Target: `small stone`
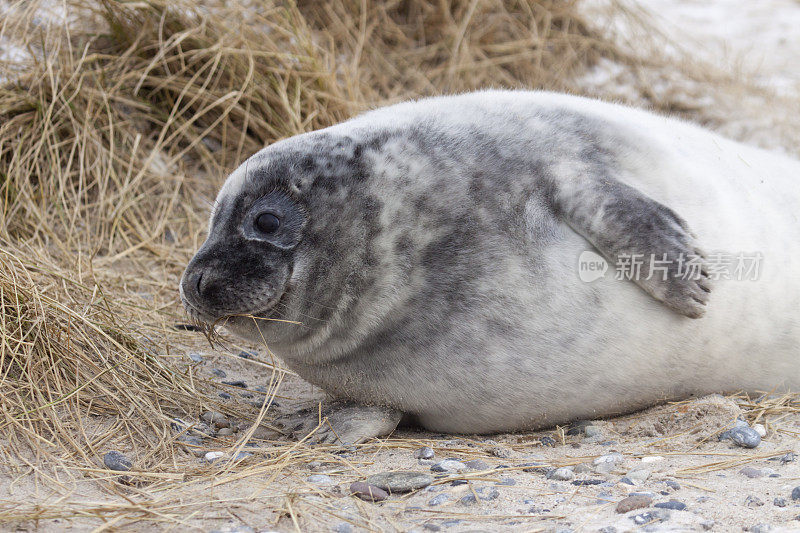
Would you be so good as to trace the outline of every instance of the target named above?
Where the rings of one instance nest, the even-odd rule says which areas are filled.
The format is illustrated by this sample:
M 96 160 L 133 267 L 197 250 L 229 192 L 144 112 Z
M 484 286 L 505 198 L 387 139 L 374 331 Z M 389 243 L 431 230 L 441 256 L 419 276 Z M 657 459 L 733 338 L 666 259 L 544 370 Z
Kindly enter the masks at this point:
M 765 426 L 761 424 L 753 424 L 752 429 L 758 433 L 761 438 L 765 437 L 767 433 Z
M 650 469 L 638 468 L 640 469 L 629 471 L 626 476 L 626 477 L 631 480 L 638 485 L 643 483 L 647 480 L 651 473 Z
M 319 485 L 333 485 L 334 483 L 333 479 L 329 476 L 324 474 L 314 474 L 307 477 L 306 480 L 307 482 Z
M 204 359 L 201 355 L 193 353 L 192 353 L 187 356 L 194 362 L 197 363 L 202 363 Z
M 482 460 L 478 459 L 473 459 L 475 460 L 471 460 L 464 462 L 466 467 L 471 470 L 488 470 L 492 467 Z
M 501 493 L 494 487 L 483 487 L 476 490 L 481 500 L 487 501 L 491 501 L 497 499 Z
M 616 507 L 616 512 L 622 514 L 626 513 L 633 510 L 647 507 L 653 502 L 652 498 L 644 496 L 628 496 L 619 502 Z
M 113 450 L 106 453 L 103 457 L 103 463 L 108 469 L 116 471 L 129 471 L 132 466 L 131 460 L 121 452 Z
M 244 351 L 244 350 L 238 353 L 238 357 L 245 359 L 251 359 L 256 358 L 258 354 L 256 352 Z
M 547 436 L 540 438 L 540 443 L 544 446 L 551 447 L 555 447 L 556 445 L 556 440 L 551 437 Z
M 617 529 L 615 527 L 611 526 L 607 526 L 599 529 L 599 533 L 617 533 Z
M 592 468 L 589 464 L 585 463 L 581 463 L 579 464 L 574 466 L 574 471 L 576 474 L 580 474 L 589 473 L 593 471 Z
M 656 522 L 665 521 L 669 518 L 669 511 L 665 509 L 654 509 L 654 510 L 644 513 L 630 517 L 637 525 L 643 525 L 652 523 Z
M 432 459 L 435 454 L 432 448 L 425 446 L 415 450 L 413 456 L 417 459 Z
M 522 467 L 523 472 L 530 473 L 543 473 L 549 469 L 549 467 L 547 464 L 539 462 L 532 462 L 530 463 L 524 463 L 518 466 Z
M 230 422 L 227 417 L 223 414 L 215 411 L 207 411 L 202 414 L 200 418 L 205 422 L 210 424 L 214 424 L 217 428 L 226 428 L 230 426 Z
M 450 459 L 446 459 L 431 466 L 431 471 L 438 473 L 457 473 L 465 471 L 468 467 L 463 463 L 459 461 Z
M 513 486 L 517 484 L 516 480 L 513 479 L 508 477 L 504 477 L 499 480 L 496 484 L 502 486 Z
M 766 533 L 772 530 L 772 528 L 770 525 L 761 523 L 763 524 L 758 524 L 751 526 L 746 530 L 750 532 L 751 533 Z
M 588 425 L 584 427 L 584 433 L 586 437 L 590 438 L 602 435 L 601 428 L 597 426 L 593 425 Z
M 572 468 L 568 467 L 560 467 L 550 472 L 547 476 L 548 479 L 553 479 L 561 481 L 569 481 L 575 478 L 575 474 Z
M 222 383 L 231 386 L 239 388 L 247 388 L 247 385 L 245 381 L 241 380 L 233 380 L 231 381 L 222 381 Z
M 468 494 L 460 498 L 459 502 L 463 505 L 471 505 L 477 503 L 477 501 L 474 494 Z
M 743 503 L 747 507 L 754 508 L 759 507 L 764 505 L 764 502 L 757 497 L 752 495 L 748 495 Z
M 634 481 L 627 477 L 623 477 L 620 479 L 620 483 L 623 483 L 631 486 L 635 486 L 636 484 Z
M 506 447 L 500 446 L 494 446 L 486 450 L 493 456 L 499 458 L 510 458 L 512 455 L 512 451 Z
M 686 504 L 677 500 L 670 500 L 666 502 L 662 502 L 654 504 L 654 508 L 659 508 L 680 511 L 686 510 L 687 506 Z
M 795 454 L 791 452 L 780 457 L 780 462 L 786 464 L 784 463 L 794 462 L 796 459 L 796 454 Z
M 572 485 L 578 486 L 582 486 L 599 485 L 601 484 L 605 481 L 601 479 L 587 479 L 583 480 L 577 480 L 571 481 Z
M 248 458 L 252 456 L 253 454 L 249 452 L 239 451 L 234 458 L 236 461 L 240 461 Z
M 608 473 L 615 469 L 619 463 L 621 463 L 624 459 L 622 455 L 618 453 L 613 453 L 598 457 L 593 461 L 593 465 L 596 472 L 601 473 Z
M 430 475 L 418 472 L 408 471 L 397 471 L 395 472 L 386 472 L 373 475 L 368 478 L 367 483 L 374 485 L 390 493 L 403 493 L 421 489 L 427 487 L 434 481 Z
M 356 496 L 363 500 L 376 502 L 386 500 L 389 496 L 387 492 L 378 487 L 362 481 L 356 481 L 351 484 L 349 488 L 351 494 Z
M 447 494 L 442 493 L 436 496 L 430 500 L 429 499 L 428 505 L 431 506 L 438 506 L 450 500 L 450 496 Z
M 783 507 L 787 507 L 788 503 L 786 499 L 781 497 L 776 497 L 773 502 L 775 506 L 783 508 Z
M 670 488 L 673 490 L 680 490 L 682 486 L 678 483 L 672 480 L 664 480 L 664 484 L 665 484 Z
M 211 370 L 211 373 L 215 376 L 221 378 L 226 378 L 227 376 L 226 372 L 220 369 L 216 368 L 215 368 Z
M 664 456 L 646 456 L 641 459 L 642 463 L 647 463 L 656 462 L 664 460 Z
M 800 500 L 800 486 L 796 486 L 792 491 L 791 494 L 791 499 L 794 500 Z
M 225 453 L 221 451 L 210 451 L 204 454 L 204 460 L 209 463 L 212 463 L 217 460 L 221 458 L 225 455 Z
M 739 473 L 751 479 L 756 478 L 762 477 L 763 475 L 762 471 L 752 467 L 747 466 L 741 469 Z
M 232 397 L 229 393 L 225 392 L 220 392 L 219 391 L 218 396 L 224 399 L 231 399 Z
M 700 523 L 700 527 L 701 525 L 702 529 L 707 531 L 712 529 L 715 525 L 715 521 L 711 520 L 707 520 L 705 521 L 701 521 Z
M 746 448 L 755 448 L 761 443 L 761 437 L 754 429 L 747 427 L 736 427 L 728 432 L 731 440 L 738 446 Z
M 217 433 L 217 436 L 229 436 L 234 434 L 234 432 L 233 428 L 229 427 L 223 427 L 225 428 L 221 428 Z
M 441 530 L 441 527 L 438 525 L 430 522 L 428 523 L 423 524 L 423 528 L 429 531 L 432 531 L 437 532 Z

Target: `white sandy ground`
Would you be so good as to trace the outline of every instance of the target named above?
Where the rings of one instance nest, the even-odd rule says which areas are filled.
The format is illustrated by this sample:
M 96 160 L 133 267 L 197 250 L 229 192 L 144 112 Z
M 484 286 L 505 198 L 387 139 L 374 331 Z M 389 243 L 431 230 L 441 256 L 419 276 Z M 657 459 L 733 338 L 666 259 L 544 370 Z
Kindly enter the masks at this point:
M 222 473 L 215 484 L 202 480 L 156 496 L 196 510 L 172 531 L 248 528 L 266 531 L 424 531 L 427 524 L 449 531 L 597 531 L 607 526 L 619 531 L 741 531 L 758 524 L 768 524 L 772 531 L 800 531 L 800 503 L 789 499 L 793 487 L 800 485 L 800 461 L 784 463 L 770 459 L 800 448 L 800 415 L 790 410 L 768 411 L 759 419 L 769 430 L 760 447 L 748 451 L 717 440 L 714 436 L 743 412 L 733 399 L 710 397 L 679 404 L 663 406 L 633 416 L 598 422 L 607 444 L 586 443 L 581 436 L 565 436 L 557 429 L 537 433 L 488 437 L 434 435 L 409 429 L 349 451 L 330 447 L 324 463 L 287 468 L 273 477 L 270 470 L 241 479 Z M 698 53 L 707 54 L 716 64 L 753 72 L 759 82 L 789 95 L 800 83 L 800 2 L 789 0 L 649 0 L 643 4 L 662 18 L 664 31 L 698 41 Z M 74 508 L 75 517 L 5 523 L 0 529 L 23 531 L 85 531 L 100 527 L 146 531 L 158 527 L 149 522 L 135 522 L 147 506 L 147 498 L 134 487 L 118 484 L 111 479 L 101 488 L 63 473 L 59 479 L 63 486 L 41 479 L 35 484 L 24 468 L 12 469 L 0 465 L 0 504 L 28 505 L 34 499 L 44 511 L 50 506 Z M 424 444 L 434 448 L 437 458 L 483 459 L 491 469 L 438 479 L 433 488 L 373 505 L 346 494 L 349 483 L 373 473 L 394 469 L 430 470 L 412 457 L 413 449 Z M 244 379 L 250 386 L 267 385 L 265 366 L 233 356 L 230 351 L 210 349 L 197 334 L 186 333 L 184 351 L 203 351 L 205 362 L 195 365 L 183 357 L 187 371 L 216 382 L 222 381 L 210 373 L 211 368 L 223 368 L 231 379 Z M 553 466 L 591 463 L 596 456 L 619 451 L 625 460 L 608 473 L 581 472 L 577 479 L 602 479 L 603 485 L 576 486 L 568 482 L 547 480 L 541 473 L 524 472 L 520 465 L 538 461 Z M 716 126 L 729 135 L 779 150 L 796 151 L 795 146 L 786 146 L 787 135 L 771 134 L 770 120 L 786 113 L 779 109 L 763 109 L 759 116 L 737 117 Z M 653 492 L 657 503 L 675 499 L 687 504 L 686 511 L 670 511 L 667 521 L 638 527 L 630 517 L 648 510 L 615 513 L 616 502 L 635 491 Z M 278 393 L 279 411 L 289 411 L 322 397 L 321 392 L 289 374 Z M 602 64 L 585 80 L 588 86 L 614 85 L 622 95 L 627 89 L 610 64 Z M 458 499 L 478 489 L 496 486 L 499 498 L 464 506 Z M 651 471 L 646 481 L 635 487 L 618 482 L 623 475 L 641 468 Z M 219 467 L 205 464 L 187 453 L 176 469 L 212 471 Z M 125 513 L 82 512 L 95 506 L 96 501 L 130 506 Z M 306 482 L 307 476 L 325 472 L 335 483 L 327 487 Z M 763 471 L 767 475 L 752 480 L 739 472 L 746 465 Z M 451 496 L 450 502 L 434 507 L 427 504 L 431 498 L 444 492 Z M 227 449 L 235 440 L 209 442 L 209 449 Z M 241 402 L 242 419 L 256 414 L 252 407 Z M 541 446 L 540 437 L 551 437 L 558 443 L 555 447 Z M 450 486 L 453 479 L 469 478 L 467 485 Z M 747 506 L 746 498 L 755 496 L 763 505 Z M 254 465 L 265 460 L 258 453 L 247 460 Z M 774 498 L 786 498 L 788 507 L 775 506 Z M 299 445 L 292 453 L 298 455 L 309 449 Z M 670 488 L 666 480 L 678 482 L 680 489 Z M 495 485 L 506 477 L 514 485 Z

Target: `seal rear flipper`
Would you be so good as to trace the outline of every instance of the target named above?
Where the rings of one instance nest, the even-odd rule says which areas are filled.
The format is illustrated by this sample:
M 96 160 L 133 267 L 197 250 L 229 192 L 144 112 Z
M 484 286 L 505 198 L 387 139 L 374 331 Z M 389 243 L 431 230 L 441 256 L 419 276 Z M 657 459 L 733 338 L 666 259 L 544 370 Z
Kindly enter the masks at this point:
M 671 209 L 653 200 L 634 188 L 608 176 L 598 179 L 582 178 L 558 184 L 555 193 L 557 209 L 571 227 L 591 242 L 616 268 L 619 275 L 636 283 L 649 294 L 675 311 L 690 318 L 701 318 L 705 312 L 711 289 L 706 259 L 687 223 Z

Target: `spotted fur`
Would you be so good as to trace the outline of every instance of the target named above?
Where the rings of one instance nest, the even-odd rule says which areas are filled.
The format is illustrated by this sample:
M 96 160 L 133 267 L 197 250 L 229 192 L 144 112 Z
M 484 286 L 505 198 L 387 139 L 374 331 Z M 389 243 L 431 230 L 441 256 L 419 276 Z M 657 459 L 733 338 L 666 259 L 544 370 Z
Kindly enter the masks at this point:
M 800 222 L 800 162 L 732 142 L 689 124 L 616 105 L 545 92 L 488 91 L 412 102 L 379 109 L 333 127 L 284 140 L 256 153 L 232 174 L 220 192 L 207 240 L 188 266 L 180 287 L 187 310 L 204 321 L 228 317 L 226 326 L 247 339 L 262 341 L 304 378 L 336 396 L 409 412 L 432 430 L 481 433 L 537 427 L 630 411 L 666 399 L 704 393 L 800 386 L 800 366 L 796 364 L 800 339 Z M 762 253 L 764 266 L 758 281 L 720 281 L 711 286 L 706 266 L 701 279 L 683 280 L 671 269 L 666 280 L 643 280 L 636 284 L 609 276 L 589 284 L 578 280 L 578 255 L 593 248 L 613 262 L 626 254 L 691 254 L 706 262 L 709 251 Z M 277 196 L 297 234 L 277 236 L 288 248 L 252 236 L 250 225 L 271 194 Z

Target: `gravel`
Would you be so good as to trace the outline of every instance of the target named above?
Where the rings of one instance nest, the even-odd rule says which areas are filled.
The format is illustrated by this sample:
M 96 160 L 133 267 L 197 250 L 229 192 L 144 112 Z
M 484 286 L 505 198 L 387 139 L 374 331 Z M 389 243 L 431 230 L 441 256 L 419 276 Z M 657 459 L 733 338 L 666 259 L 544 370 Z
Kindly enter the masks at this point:
M 791 499 L 794 500 L 800 500 L 800 486 L 796 486 L 792 491 L 791 494 Z
M 377 486 L 361 481 L 356 481 L 351 484 L 349 488 L 351 494 L 356 496 L 363 500 L 375 502 L 386 500 L 389 496 L 387 492 Z
M 333 479 L 329 476 L 324 474 L 314 474 L 307 477 L 306 480 L 307 482 L 319 485 L 333 485 L 334 483 Z
M 108 468 L 115 471 L 129 471 L 132 466 L 132 461 L 125 455 L 121 452 L 113 450 L 106 453 L 103 457 L 103 463 Z
M 431 471 L 438 473 L 457 473 L 462 472 L 467 470 L 468 468 L 465 464 L 459 461 L 450 459 L 446 459 L 431 466 Z
M 562 481 L 569 481 L 575 478 L 575 474 L 572 468 L 568 467 L 561 467 L 552 471 L 547 475 L 548 479 L 552 479 Z
M 680 511 L 686 510 L 687 506 L 686 504 L 677 500 L 670 500 L 666 502 L 662 502 L 654 504 L 654 508 L 659 508 Z
M 219 412 L 213 411 L 207 411 L 202 414 L 200 418 L 206 423 L 215 425 L 218 428 L 226 428 L 230 426 L 230 422 L 227 417 L 223 414 Z
M 435 455 L 435 454 L 432 448 L 425 446 L 427 447 L 422 447 L 414 451 L 413 456 L 417 459 L 432 459 Z
M 727 432 L 731 441 L 738 446 L 746 448 L 756 448 L 761 442 L 761 437 L 753 428 L 740 426 L 732 429 Z
M 622 514 L 637 509 L 648 507 L 652 503 L 653 499 L 647 496 L 629 496 L 619 501 L 616 507 L 616 512 Z
M 367 483 L 378 487 L 390 493 L 403 493 L 421 489 L 426 487 L 433 483 L 433 477 L 424 473 L 409 471 L 396 471 L 394 472 L 385 472 L 373 475 L 366 479 Z

